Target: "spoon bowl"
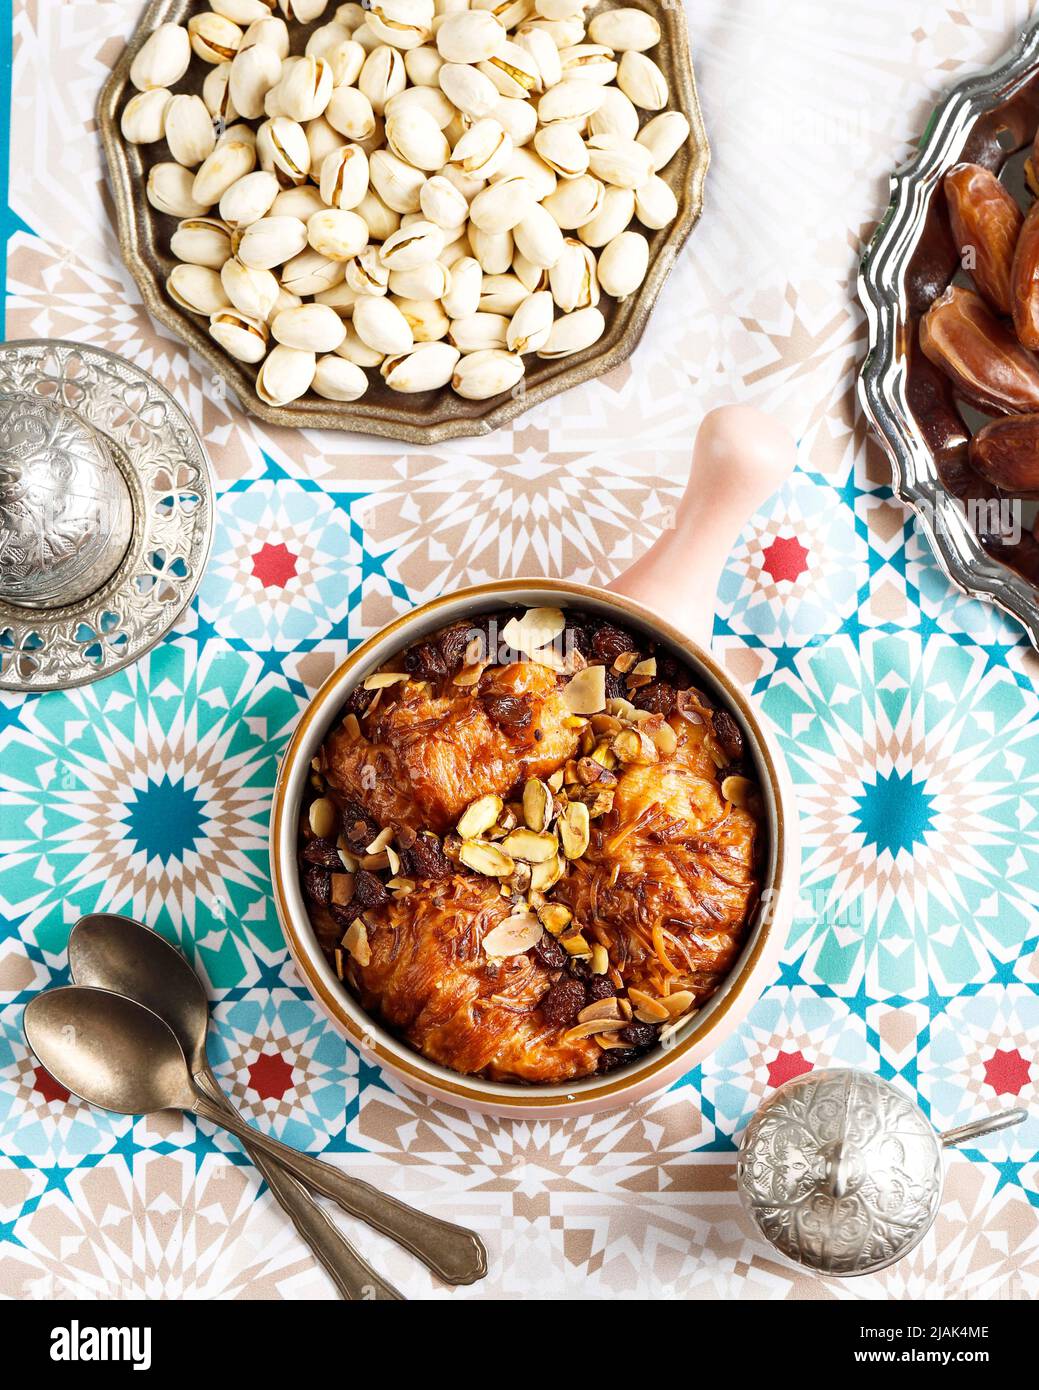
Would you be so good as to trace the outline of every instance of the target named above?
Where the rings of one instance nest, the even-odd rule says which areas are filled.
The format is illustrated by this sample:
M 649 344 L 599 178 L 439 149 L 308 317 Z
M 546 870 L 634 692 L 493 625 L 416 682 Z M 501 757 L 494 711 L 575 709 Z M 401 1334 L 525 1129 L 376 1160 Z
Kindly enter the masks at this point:
M 144 1114 L 167 1109 L 191 1110 L 196 1100 L 187 1061 L 173 1031 L 151 1010 L 112 991 L 75 985 L 50 990 L 31 999 L 24 1011 L 24 1031 L 30 1046 L 47 1071 L 68 1090 L 91 1105 L 121 1114 Z
M 158 1014 L 175 1035 L 194 1075 L 206 1066 L 206 1038 L 209 1020 L 209 1003 L 201 980 L 184 956 L 157 933 L 135 920 L 115 914 L 99 913 L 83 917 L 74 925 L 67 948 L 72 979 L 78 984 L 111 991 L 126 996 Z

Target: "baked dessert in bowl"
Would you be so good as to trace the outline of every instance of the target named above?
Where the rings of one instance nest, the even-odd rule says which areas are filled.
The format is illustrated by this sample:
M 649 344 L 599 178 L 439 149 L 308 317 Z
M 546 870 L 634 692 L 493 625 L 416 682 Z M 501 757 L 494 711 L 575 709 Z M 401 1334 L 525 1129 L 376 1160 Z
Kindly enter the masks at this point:
M 271 848 L 274 893 L 290 950 L 319 1003 L 362 1049 L 417 1087 L 454 1103 L 503 1114 L 555 1114 L 613 1106 L 658 1088 L 697 1061 L 734 1028 L 772 972 L 797 891 L 797 841 L 781 757 L 747 696 L 687 630 L 708 620 L 717 572 L 739 524 L 783 480 L 793 454 L 751 410 L 730 408 L 707 417 L 694 455 L 694 481 L 672 529 L 618 584 L 628 593 L 545 579 L 502 581 L 438 598 L 392 623 L 349 655 L 305 710 L 284 758 L 273 802 Z M 709 515 L 695 502 L 705 485 L 715 500 Z M 653 609 L 677 612 L 685 631 Z
M 658 641 L 577 609 L 526 608 L 452 624 L 412 643 L 359 684 L 315 758 L 300 820 L 299 872 L 312 923 L 329 960 L 365 1009 L 423 1055 L 454 1071 L 509 1082 L 564 1082 L 623 1066 L 671 1035 L 717 990 L 738 952 L 758 900 L 765 841 L 761 801 L 736 720 L 694 684 L 691 670 Z

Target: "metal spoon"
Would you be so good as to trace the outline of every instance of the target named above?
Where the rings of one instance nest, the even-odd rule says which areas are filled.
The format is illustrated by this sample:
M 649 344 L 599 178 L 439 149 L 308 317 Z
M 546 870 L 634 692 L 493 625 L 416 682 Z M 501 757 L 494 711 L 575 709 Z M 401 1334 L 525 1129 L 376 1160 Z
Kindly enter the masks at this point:
M 71 973 L 77 984 L 97 987 L 129 997 L 158 1015 L 176 1036 L 199 1090 L 243 1123 L 213 1076 L 205 1049 L 210 1007 L 202 982 L 182 954 L 155 932 L 133 919 L 112 914 L 92 914 L 80 919 L 71 933 L 68 948 Z M 296 1173 L 303 1183 L 337 1202 L 347 1213 L 362 1220 L 405 1247 L 447 1283 L 471 1283 L 487 1274 L 486 1252 L 480 1239 L 472 1232 L 413 1209 L 363 1181 L 289 1150 L 319 1170 L 317 1180 L 308 1173 Z M 245 1126 L 244 1145 L 263 1173 L 279 1200 L 283 1200 L 271 1177 L 272 1158 L 265 1158 L 252 1127 Z M 302 1198 L 312 1206 L 293 1179 L 288 1179 L 289 1215 L 294 1219 Z M 275 1179 L 284 1190 L 287 1181 L 274 1160 Z M 346 1244 L 335 1226 L 317 1209 L 342 1244 Z
M 212 1076 L 205 1050 L 208 1005 L 200 983 L 183 956 L 149 929 L 131 919 L 107 914 L 94 914 L 77 922 L 69 941 L 69 965 L 74 982 L 101 987 L 135 1000 L 157 1014 L 172 1030 L 194 1075 L 202 1071 L 213 1083 L 212 1099 L 232 1108 Z M 347 1299 L 401 1299 L 401 1295 L 377 1275 L 295 1177 L 262 1153 L 251 1141 L 243 1141 L 246 1152 L 267 1182 L 274 1197 L 292 1221 L 297 1232 L 332 1279 L 341 1295 Z M 201 994 L 201 1010 L 196 996 Z

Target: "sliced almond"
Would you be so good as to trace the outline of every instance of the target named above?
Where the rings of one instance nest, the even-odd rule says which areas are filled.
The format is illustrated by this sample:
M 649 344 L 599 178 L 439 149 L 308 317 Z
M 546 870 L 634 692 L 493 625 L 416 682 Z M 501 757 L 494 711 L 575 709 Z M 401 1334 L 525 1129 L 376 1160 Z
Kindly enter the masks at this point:
M 531 865 L 530 870 L 531 877 L 530 882 L 531 891 L 545 893 L 558 882 L 564 873 L 565 861 L 558 854 L 552 859 Z
M 337 976 L 341 982 L 344 977 L 344 958 L 342 949 L 336 947 L 334 952 L 335 966 Z
M 626 1048 L 630 1045 L 614 1033 L 608 1033 L 600 1032 L 593 1035 L 595 1042 L 604 1050 L 622 1049 Z
M 345 717 L 342 727 L 348 741 L 352 742 L 357 740 L 361 735 L 360 723 L 356 714 L 351 712 Z
M 631 1013 L 630 1007 L 626 1010 L 622 1007 L 623 1001 L 615 995 L 596 1001 L 582 1009 L 577 1016 L 578 1022 L 582 1023 L 599 1020 L 617 1020 L 630 1021 Z
M 453 677 L 453 684 L 463 688 L 472 688 L 478 684 L 486 667 L 487 663 L 479 662 L 475 664 L 465 666 Z
M 557 823 L 563 853 L 566 858 L 571 860 L 579 858 L 587 851 L 590 838 L 589 811 L 587 806 L 580 802 L 570 802 L 564 810 Z
M 607 949 L 602 944 L 595 944 L 592 948 L 592 953 L 590 965 L 593 974 L 600 975 L 605 975 L 609 968 L 609 957 Z
M 391 874 L 395 876 L 399 873 L 400 867 L 400 858 L 396 851 L 391 845 L 386 845 L 386 852 L 388 864 Z
M 633 720 L 639 712 L 634 705 L 625 699 L 616 696 L 606 702 L 606 713 L 620 720 Z
M 628 998 L 635 1011 L 635 1016 L 643 1022 L 652 1023 L 666 1022 L 671 1016 L 667 1007 L 659 1000 L 636 988 L 628 987 Z
M 526 653 L 531 661 L 537 662 L 557 672 L 562 673 L 566 672 L 566 664 L 552 646 L 544 646 Z
M 526 780 L 523 791 L 523 816 L 527 828 L 538 833 L 546 831 L 550 823 L 552 811 L 552 796 L 546 784 L 536 777 Z
M 502 843 L 502 849 L 506 854 L 533 864 L 544 863 L 554 858 L 558 853 L 559 846 L 555 835 L 547 832 L 537 832 L 524 827 L 512 831 Z
M 352 900 L 354 892 L 354 875 L 350 873 L 333 873 L 331 879 L 331 902 L 337 906 L 346 906 Z
M 366 848 L 367 855 L 377 855 L 382 853 L 392 841 L 394 833 L 392 827 L 384 827 Z
M 677 748 L 677 737 L 674 728 L 664 719 L 659 725 L 647 730 L 648 733 L 659 753 L 665 756 L 670 756 L 674 754 Z
M 322 797 L 315 800 L 310 806 L 309 817 L 310 828 L 315 836 L 325 839 L 330 839 L 336 836 L 339 825 L 339 816 L 337 807 L 331 799 L 326 797 Z
M 388 854 L 384 851 L 374 854 L 367 854 L 360 856 L 359 862 L 360 867 L 372 872 L 378 872 L 389 868 Z
M 635 650 L 631 650 L 619 653 L 613 663 L 613 671 L 617 674 L 626 674 L 631 671 L 639 661 L 641 655 Z
M 552 903 L 546 905 L 539 909 L 538 914 L 540 920 L 544 927 L 554 936 L 558 936 L 572 921 L 572 913 L 564 904 Z
M 631 670 L 630 674 L 640 677 L 655 677 L 657 673 L 657 665 L 655 657 L 650 657 L 637 663 Z
M 480 798 L 470 804 L 458 821 L 456 828 L 464 840 L 478 838 L 494 826 L 503 808 L 502 798 L 491 793 Z
M 675 1018 L 684 1014 L 695 1003 L 695 997 L 691 991 L 675 991 L 661 1000 L 670 1017 Z M 632 993 L 629 988 L 629 998 Z
M 358 858 L 350 849 L 344 837 L 341 836 L 337 842 L 339 856 L 345 870 L 349 872 L 355 872 L 360 866 Z
M 569 955 L 576 958 L 590 958 L 592 953 L 590 945 L 581 933 L 576 932 L 571 935 L 564 935 L 559 938 L 562 945 Z
M 462 842 L 458 852 L 460 861 L 472 870 L 487 876 L 502 878 L 509 876 L 515 869 L 514 859 L 497 846 L 484 840 L 471 840 Z
M 406 896 L 415 890 L 415 882 L 408 878 L 396 875 L 387 881 L 386 887 L 396 895 L 401 897 Z
M 363 683 L 363 689 L 368 690 L 381 690 L 408 680 L 408 672 L 377 672 L 367 677 Z
M 557 769 L 547 780 L 547 785 L 551 791 L 557 792 L 562 788 L 564 780 L 564 773 L 563 769 Z
M 528 911 L 519 911 L 505 919 L 484 936 L 481 946 L 485 955 L 492 958 L 505 958 L 520 954 L 530 949 L 539 940 L 543 933 L 542 924 L 534 914 Z
M 593 1036 L 597 1034 L 617 1032 L 623 1029 L 626 1025 L 626 1019 L 598 1019 L 583 1023 L 578 1023 L 564 1034 L 565 1040 L 574 1040 Z
M 576 674 L 567 684 L 562 693 L 564 701 L 572 714 L 589 715 L 600 713 L 606 708 L 606 668 L 600 664 L 587 666 Z
M 565 617 L 560 609 L 544 607 L 528 609 L 520 619 L 512 618 L 505 624 L 501 634 L 502 640 L 510 647 L 528 656 L 551 643 L 565 629 Z
M 721 782 L 721 793 L 723 798 L 739 808 L 744 808 L 748 805 L 756 790 L 755 784 L 745 777 L 738 775 L 730 775 Z
M 343 938 L 342 945 L 357 963 L 363 967 L 370 963 L 371 956 L 366 923 L 359 917 L 354 919 Z

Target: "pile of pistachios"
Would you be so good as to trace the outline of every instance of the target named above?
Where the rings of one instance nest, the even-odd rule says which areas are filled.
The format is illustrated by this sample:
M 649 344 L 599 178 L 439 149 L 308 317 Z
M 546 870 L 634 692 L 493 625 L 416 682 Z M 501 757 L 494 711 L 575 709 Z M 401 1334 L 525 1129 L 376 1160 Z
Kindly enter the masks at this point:
M 649 11 L 633 7 L 601 10 L 585 25 L 589 0 L 372 0 L 370 8 L 348 2 L 309 34 L 302 54 L 290 52 L 301 27 L 323 17 L 330 0 L 276 0 L 232 0 L 211 0 L 212 9 L 157 28 L 136 52 L 129 73 L 136 91 L 123 110 L 120 130 L 129 142 L 145 145 L 165 140 L 170 157 L 149 167 L 146 191 L 151 206 L 180 220 L 169 245 L 176 260 L 166 290 L 180 307 L 208 319 L 210 334 L 235 360 L 257 366 L 256 393 L 267 405 L 284 406 L 310 392 L 338 402 L 362 397 L 375 370 L 392 390 L 411 394 L 449 386 L 464 398 L 482 400 L 522 388 L 526 356 L 559 359 L 592 347 L 606 329 L 600 294 L 622 300 L 640 288 L 650 264 L 647 235 L 676 218 L 677 197 L 660 173 L 690 136 L 684 114 L 669 109 L 669 83 L 649 52 L 661 41 L 660 25 Z M 195 58 L 209 67 L 199 95 L 174 92 Z

